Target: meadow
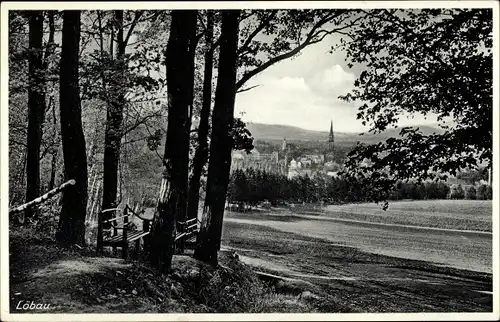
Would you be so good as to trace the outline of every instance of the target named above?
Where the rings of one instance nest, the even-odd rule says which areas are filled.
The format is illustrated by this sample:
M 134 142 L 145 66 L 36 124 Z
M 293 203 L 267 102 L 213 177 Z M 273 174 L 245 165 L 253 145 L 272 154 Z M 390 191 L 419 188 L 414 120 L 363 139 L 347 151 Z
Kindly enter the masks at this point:
M 297 212 L 319 214 L 334 218 L 380 223 L 430 227 L 436 228 L 466 230 L 492 231 L 492 223 L 493 213 L 491 200 L 419 200 L 417 201 L 394 201 L 389 203 L 389 208 L 385 211 L 378 205 L 374 203 L 366 203 L 339 205 L 333 205 L 325 207 L 320 210 L 308 211 L 299 211 Z

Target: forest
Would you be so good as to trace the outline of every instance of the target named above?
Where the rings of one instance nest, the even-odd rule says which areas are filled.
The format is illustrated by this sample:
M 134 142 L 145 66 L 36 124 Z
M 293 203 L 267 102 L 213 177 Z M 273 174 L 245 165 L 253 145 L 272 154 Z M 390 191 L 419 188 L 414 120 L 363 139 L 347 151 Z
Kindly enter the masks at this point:
M 87 215 L 95 209 L 111 209 L 125 203 L 156 203 L 157 211 L 152 226 L 149 246 L 146 250 L 151 263 L 162 271 L 168 271 L 174 250 L 171 238 L 178 222 L 197 217 L 201 196 L 203 200 L 203 218 L 195 258 L 211 263 L 217 263 L 226 193 L 229 181 L 231 149 L 251 150 L 253 140 L 244 123 L 233 115 L 236 92 L 252 90 L 245 85 L 251 78 L 278 62 L 294 56 L 307 46 L 321 41 L 328 35 L 342 32 L 357 22 L 348 10 L 182 10 L 166 11 L 154 10 L 66 11 L 9 11 L 9 123 L 10 207 L 30 201 L 70 180 L 76 183 L 65 190 L 59 204 L 49 211 L 52 218 L 58 217 L 56 238 L 61 245 L 85 245 L 85 224 Z M 11 220 L 15 223 L 35 222 L 47 216 L 46 208 L 28 207 Z M 103 220 L 110 219 L 111 213 L 106 213 Z
M 253 149 L 253 139 L 244 122 L 234 116 L 236 94 L 253 90 L 248 81 L 275 64 L 298 55 L 306 47 L 322 41 L 329 35 L 345 35 L 352 40 L 339 45 L 346 53 L 350 66 L 363 63 L 366 68 L 355 83 L 356 90 L 340 98 L 349 102 L 371 102 L 376 105 L 361 104 L 357 118 L 372 125 L 371 132 L 378 133 L 393 125 L 402 111 L 435 112 L 441 117 L 454 116 L 457 126 L 443 124 L 444 134 L 423 135 L 416 129 L 402 128 L 400 138 L 390 138 L 384 143 L 357 146 L 347 154 L 346 173 L 348 179 L 367 190 L 363 200 L 379 202 L 389 199 L 397 182 L 410 179 L 446 179 L 446 175 L 482 162 L 491 168 L 491 40 L 490 12 L 486 10 L 423 10 L 398 14 L 397 10 L 217 10 L 9 11 L 9 182 L 11 207 L 30 201 L 70 180 L 75 183 L 65 190 L 59 204 L 49 211 L 30 206 L 10 220 L 17 224 L 36 221 L 47 215 L 58 219 L 55 237 L 61 245 L 85 245 L 86 217 L 96 209 L 113 209 L 122 204 L 149 203 L 155 205 L 156 210 L 146 251 L 149 263 L 163 272 L 168 272 L 175 249 L 173 239 L 179 223 L 201 216 L 201 226 L 194 257 L 216 266 L 220 247 L 224 212 L 230 181 L 231 151 Z M 430 56 L 428 47 L 418 40 L 424 36 L 435 50 Z M 453 59 L 447 59 L 450 48 L 462 48 Z M 475 88 L 478 95 L 461 92 L 462 88 Z M 389 58 L 381 53 L 387 44 L 391 44 Z M 380 27 L 381 33 L 370 32 L 373 23 Z M 463 97 L 466 107 L 456 103 L 457 95 Z M 105 223 L 112 219 L 110 212 L 103 214 Z M 460 66 L 478 66 L 465 72 Z M 415 55 L 426 56 L 425 60 L 415 60 Z M 411 94 L 406 97 L 392 87 Z

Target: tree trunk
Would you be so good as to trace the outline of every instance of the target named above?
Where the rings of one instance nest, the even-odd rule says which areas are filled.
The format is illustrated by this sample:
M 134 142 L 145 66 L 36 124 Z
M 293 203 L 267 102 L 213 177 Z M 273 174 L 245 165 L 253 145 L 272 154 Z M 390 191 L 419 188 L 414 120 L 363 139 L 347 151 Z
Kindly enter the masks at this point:
M 167 81 L 168 91 L 168 117 L 167 134 L 163 161 L 164 169 L 157 214 L 154 219 L 151 231 L 149 246 L 149 261 L 162 272 L 167 274 L 170 269 L 172 257 L 175 250 L 175 222 L 181 218 L 185 218 L 187 207 L 189 149 L 189 112 L 192 99 L 194 70 L 191 66 L 194 56 L 194 52 L 190 50 L 190 45 L 195 40 L 197 12 L 196 10 L 173 10 L 169 38 L 166 54 Z
M 54 41 L 55 33 L 55 24 L 54 19 L 55 11 L 48 11 L 47 13 L 49 29 L 49 34 L 47 43 L 43 59 L 43 69 L 46 74 L 51 74 L 48 69 L 51 67 L 49 62 L 51 57 L 54 53 L 55 49 L 55 39 Z M 42 113 L 42 128 L 43 130 L 43 125 L 45 121 L 46 104 Z M 50 94 L 49 99 L 48 108 L 50 109 L 51 104 L 51 100 L 54 98 Z M 45 100 L 45 93 L 50 90 L 50 84 L 44 91 L 44 102 Z M 44 85 L 48 84 L 44 79 Z
M 44 81 L 44 75 L 42 53 L 43 25 L 43 12 L 39 11 L 33 11 L 29 16 L 29 76 L 28 99 L 28 124 L 27 139 L 26 196 L 26 203 L 38 197 L 40 193 L 40 149 L 42 134 L 42 120 L 45 108 Z M 34 209 L 27 209 L 25 213 L 26 218 L 36 217 L 38 212 Z
M 84 244 L 87 195 L 87 166 L 84 136 L 81 117 L 81 106 L 79 90 L 79 70 L 80 16 L 80 11 L 63 11 L 63 18 L 62 45 L 60 68 L 60 118 L 64 165 L 64 173 L 65 181 L 72 179 L 76 181 L 75 185 L 64 192 L 58 230 L 55 238 L 63 245 L 78 244 Z
M 50 175 L 49 186 L 48 190 L 52 190 L 55 186 L 56 182 L 55 183 L 57 171 L 57 165 L 59 149 L 59 143 L 54 139 L 57 143 L 55 143 L 52 147 L 51 156 L 52 154 L 51 163 L 51 170 Z M 56 109 L 54 101 L 52 95 L 50 101 L 49 99 L 49 104 L 53 104 L 52 108 L 53 130 L 53 134 L 56 138 L 57 130 L 57 126 Z
M 53 138 L 51 150 L 51 169 L 48 190 L 52 190 L 55 186 L 55 179 L 57 168 L 58 151 L 57 130 L 57 126 L 56 111 L 54 99 L 54 93 L 48 87 L 46 91 L 49 91 L 48 110 L 52 109 L 52 115 L 53 121 L 52 125 L 53 131 Z M 49 37 L 46 50 L 44 60 L 44 67 L 52 76 L 52 71 L 50 67 L 49 59 L 54 53 L 56 45 L 54 41 L 55 33 L 55 23 L 54 21 L 55 11 L 48 11 L 49 31 Z M 42 125 L 45 121 L 45 112 L 42 119 Z M 52 81 L 52 87 L 55 87 L 55 81 Z
M 203 169 L 208 159 L 208 140 L 209 121 L 212 93 L 213 56 L 213 11 L 208 10 L 207 15 L 207 22 L 205 38 L 205 45 L 206 47 L 204 61 L 204 73 L 203 96 L 203 100 L 198 131 L 198 145 L 193 160 L 193 172 L 189 184 L 188 208 L 187 219 L 196 218 L 198 214 L 200 182 Z
M 54 152 L 52 153 L 51 166 L 50 178 L 49 183 L 48 190 L 52 190 L 55 186 L 55 180 L 57 168 L 58 149 L 54 149 Z
M 236 90 L 236 79 L 239 11 L 235 10 L 224 10 L 222 14 L 222 24 L 218 76 L 214 109 L 212 120 L 212 129 L 206 198 L 204 207 L 200 239 L 195 252 L 195 257 L 216 266 L 218 262 L 217 254 L 220 246 L 224 208 L 230 171 L 232 146 L 231 131 L 233 124 L 233 119 Z
M 116 208 L 117 204 L 118 170 L 120 155 L 123 126 L 123 111 L 125 103 L 125 98 L 124 73 L 126 66 L 124 61 L 126 44 L 124 43 L 123 18 L 123 10 L 115 10 L 115 26 L 117 30 L 116 38 L 117 42 L 117 51 L 116 60 L 114 66 L 114 75 L 108 79 L 108 94 L 110 97 L 107 107 L 107 116 L 105 137 L 103 186 L 103 194 L 102 209 Z M 109 212 L 104 215 L 103 220 L 108 220 L 113 213 Z

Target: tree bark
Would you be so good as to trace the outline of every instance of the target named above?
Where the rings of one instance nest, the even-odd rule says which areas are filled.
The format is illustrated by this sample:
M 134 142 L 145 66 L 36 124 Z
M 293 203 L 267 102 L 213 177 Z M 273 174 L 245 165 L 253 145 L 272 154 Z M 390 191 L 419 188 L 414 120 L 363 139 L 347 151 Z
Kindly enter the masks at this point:
M 75 179 L 75 185 L 64 192 L 58 230 L 55 237 L 62 245 L 79 244 L 84 245 L 87 193 L 87 167 L 85 139 L 82 126 L 81 113 L 81 106 L 79 88 L 79 69 L 80 17 L 80 11 L 68 11 L 63 12 L 62 46 L 60 68 L 60 118 L 64 165 L 64 175 L 65 181 Z
M 48 190 L 52 190 L 54 188 L 55 184 L 55 180 L 57 168 L 58 150 L 59 149 L 55 148 L 53 154 L 52 152 L 51 165 L 50 179 L 49 181 Z
M 195 251 L 195 258 L 217 266 L 218 260 L 217 254 L 220 246 L 224 208 L 230 171 L 232 143 L 231 131 L 233 124 L 236 87 L 237 50 L 238 40 L 238 19 L 240 14 L 240 10 L 223 10 L 222 15 L 222 24 L 218 76 L 214 109 L 212 120 L 212 129 L 209 165 L 207 183 L 207 191 L 203 214 L 200 240 Z
M 50 162 L 50 175 L 49 186 L 48 190 L 54 189 L 56 183 L 57 163 L 58 156 L 59 152 L 59 143 L 54 138 L 54 143 L 52 147 L 51 152 L 52 158 Z M 53 97 L 51 96 L 49 100 L 49 110 L 52 103 L 52 129 L 54 137 L 58 136 L 57 135 L 57 126 L 56 109 Z
M 124 72 L 126 67 L 125 62 L 125 51 L 126 45 L 124 41 L 123 18 L 123 10 L 117 10 L 114 12 L 115 26 L 117 32 L 116 36 L 117 46 L 116 57 L 113 76 L 108 79 L 108 89 L 109 101 L 107 105 L 107 114 L 105 136 L 104 158 L 103 162 L 104 166 L 103 183 L 103 194 L 102 209 L 116 208 L 117 204 L 118 170 L 120 155 L 123 126 L 123 111 L 125 103 L 125 99 Z M 109 212 L 104 215 L 103 221 L 109 219 L 113 213 Z
M 55 11 L 48 11 L 47 13 L 49 29 L 49 34 L 47 43 L 43 59 L 43 69 L 46 74 L 49 74 L 50 63 L 49 58 L 54 54 L 55 50 L 55 39 L 54 41 L 55 33 L 55 24 L 54 19 Z M 47 108 L 46 104 L 42 114 L 42 130 L 43 128 L 43 124 L 45 121 L 45 115 Z M 44 103 L 45 101 L 45 96 L 46 92 L 50 91 L 50 84 L 44 90 Z M 49 96 L 49 102 L 48 107 L 50 110 L 52 96 Z M 44 74 L 44 85 L 46 85 L 45 76 L 49 76 Z
M 200 120 L 198 130 L 198 145 L 193 160 L 193 172 L 189 182 L 187 219 L 197 218 L 198 214 L 200 182 L 203 169 L 208 159 L 208 142 L 209 120 L 212 95 L 213 58 L 214 54 L 213 48 L 213 11 L 208 10 L 207 15 L 207 21 L 205 39 L 205 45 L 206 47 L 204 59 L 204 73 L 203 96 L 202 108 L 200 114 Z
M 195 52 L 190 50 L 190 45 L 195 39 L 197 10 L 173 10 L 169 38 L 166 54 L 167 81 L 168 91 L 168 117 L 167 134 L 163 159 L 164 169 L 157 214 L 154 219 L 151 231 L 149 246 L 149 261 L 163 273 L 169 273 L 172 257 L 175 250 L 175 222 L 181 218 L 185 218 L 187 207 L 189 149 L 189 112 L 192 101 L 194 70 L 191 66 Z
M 29 16 L 29 76 L 28 99 L 28 123 L 27 140 L 26 195 L 26 203 L 38 197 L 40 193 L 40 148 L 42 136 L 42 121 L 45 108 L 44 81 L 43 59 L 42 51 L 43 29 L 43 11 L 33 11 Z M 27 209 L 25 213 L 26 218 L 37 217 L 37 211 L 34 207 L 33 209 Z

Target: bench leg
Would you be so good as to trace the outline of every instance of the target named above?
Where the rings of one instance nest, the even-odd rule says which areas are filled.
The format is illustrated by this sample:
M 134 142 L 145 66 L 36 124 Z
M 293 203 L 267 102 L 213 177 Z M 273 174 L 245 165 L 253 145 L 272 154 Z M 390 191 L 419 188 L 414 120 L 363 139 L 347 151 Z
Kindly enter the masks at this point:
M 128 244 L 126 243 L 125 242 L 122 246 L 122 257 L 123 259 L 127 259 L 128 251 Z
M 140 248 L 140 239 L 137 239 L 135 242 L 135 258 L 137 259 L 139 258 Z

